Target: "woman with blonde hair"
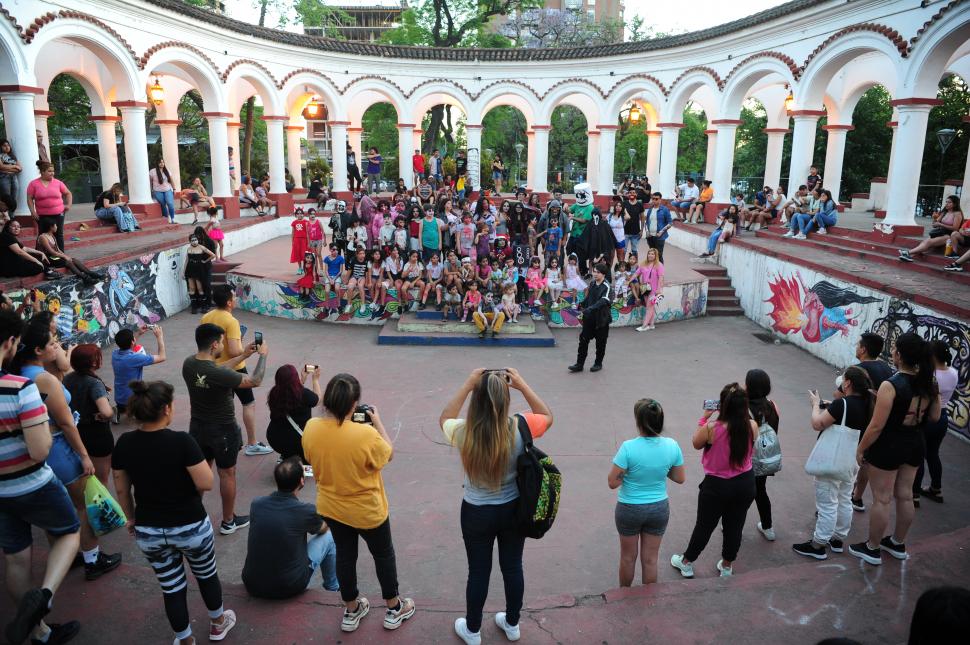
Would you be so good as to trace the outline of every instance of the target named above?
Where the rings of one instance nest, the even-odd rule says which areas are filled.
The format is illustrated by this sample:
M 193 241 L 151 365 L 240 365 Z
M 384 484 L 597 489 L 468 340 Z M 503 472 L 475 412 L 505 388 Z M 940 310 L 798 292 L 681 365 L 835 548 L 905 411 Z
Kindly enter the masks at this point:
M 506 595 L 506 611 L 495 614 L 495 622 L 511 641 L 520 639 L 519 619 L 524 593 L 522 558 L 525 536 L 519 529 L 516 516 L 519 493 L 516 483 L 516 465 L 518 456 L 524 453 L 523 432 L 528 432 L 533 439 L 540 437 L 552 426 L 552 412 L 515 369 L 489 370 L 479 368 L 474 370 L 442 411 L 439 422 L 447 440 L 459 450 L 464 472 L 464 494 L 461 509 L 461 526 L 469 567 L 466 589 L 466 616 L 455 620 L 455 631 L 466 644 L 477 645 L 481 642 L 482 611 L 486 600 L 492 563 L 493 543 L 498 540 L 499 559 Z M 520 391 L 531 411 L 509 416 L 511 388 Z M 471 394 L 466 419 L 458 418 L 462 408 Z

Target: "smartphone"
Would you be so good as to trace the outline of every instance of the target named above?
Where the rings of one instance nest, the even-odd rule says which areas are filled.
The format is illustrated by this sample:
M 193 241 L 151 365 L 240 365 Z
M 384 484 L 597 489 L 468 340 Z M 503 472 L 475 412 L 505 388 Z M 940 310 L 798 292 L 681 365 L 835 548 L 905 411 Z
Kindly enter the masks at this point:
M 511 377 L 507 371 L 508 370 L 502 369 L 485 369 L 484 374 L 496 373 L 503 377 L 507 383 L 511 383 Z
M 706 411 L 715 411 L 719 410 L 719 400 L 713 399 L 708 399 L 704 401 L 703 408 Z
M 257 331 L 255 332 L 254 333 L 254 343 L 258 346 L 260 346 L 263 342 L 263 337 L 262 332 L 258 331 Z
M 305 364 L 304 370 L 308 373 L 312 373 L 316 371 L 319 367 L 317 365 L 309 364 Z

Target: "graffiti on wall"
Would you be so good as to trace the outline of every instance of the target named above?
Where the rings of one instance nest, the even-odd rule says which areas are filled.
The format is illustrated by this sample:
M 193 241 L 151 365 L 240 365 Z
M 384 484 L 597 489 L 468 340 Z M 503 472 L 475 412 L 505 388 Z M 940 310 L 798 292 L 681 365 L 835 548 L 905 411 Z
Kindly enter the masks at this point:
M 158 253 L 123 263 L 108 265 L 107 279 L 89 287 L 75 277 L 60 279 L 14 295 L 16 303 L 30 294 L 38 304 L 39 310 L 53 312 L 60 337 L 67 342 L 106 345 L 121 328 L 152 324 L 164 318 L 166 313 L 158 298 L 156 284 L 159 270 Z
M 774 308 L 769 313 L 771 329 L 783 334 L 800 334 L 808 343 L 817 343 L 825 341 L 837 334 L 847 337 L 851 328 L 859 325 L 860 308 L 853 309 L 851 305 L 879 302 L 880 298 L 862 295 L 851 288 L 841 288 L 826 280 L 820 280 L 811 287 L 807 286 L 799 271 L 795 271 L 792 275 L 786 278 L 778 274 L 767 282 L 771 296 L 765 301 Z

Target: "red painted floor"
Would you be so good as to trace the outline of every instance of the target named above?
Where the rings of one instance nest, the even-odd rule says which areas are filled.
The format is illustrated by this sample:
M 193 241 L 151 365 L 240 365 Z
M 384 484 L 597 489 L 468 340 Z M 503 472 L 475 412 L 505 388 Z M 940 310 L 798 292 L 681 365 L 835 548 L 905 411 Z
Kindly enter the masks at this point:
M 540 442 L 564 472 L 565 486 L 560 516 L 552 532 L 541 541 L 528 541 L 525 556 L 527 610 L 523 620 L 523 643 L 813 643 L 826 636 L 851 636 L 867 643 L 905 643 L 911 609 L 922 590 L 938 584 L 966 584 L 970 574 L 966 545 L 970 536 L 970 445 L 950 435 L 943 444 L 946 504 L 923 503 L 908 541 L 913 557 L 903 564 L 890 559 L 880 568 L 866 567 L 846 553 L 819 564 L 797 557 L 789 546 L 811 534 L 814 510 L 812 481 L 801 468 L 815 438 L 809 427 L 807 389 L 831 390 L 835 370 L 792 345 L 765 344 L 753 335 L 763 330 L 744 318 L 712 318 L 662 325 L 650 333 L 618 328 L 611 334 L 604 371 L 571 375 L 564 368 L 573 361 L 577 331 L 556 329 L 557 349 L 377 347 L 377 329 L 281 320 L 240 313 L 238 317 L 251 331 L 262 330 L 270 349 L 270 374 L 282 363 L 318 362 L 325 377 L 342 370 L 356 373 L 363 385 L 363 400 L 378 406 L 396 442 L 396 457 L 385 472 L 403 592 L 417 600 L 418 614 L 395 634 L 383 634 L 379 610 L 365 619 L 359 635 L 341 635 L 338 594 L 315 589 L 289 602 L 250 601 L 239 581 L 247 544 L 246 531 L 215 540 L 227 606 L 237 610 L 240 623 L 227 641 L 241 643 L 345 643 L 377 640 L 405 643 L 455 643 L 452 622 L 463 614 L 466 565 L 459 527 L 461 472 L 457 453 L 443 443 L 436 421 L 443 405 L 471 367 L 513 365 L 520 370 L 555 412 L 555 425 Z M 766 543 L 756 531 L 757 514 L 752 506 L 733 580 L 714 578 L 721 538 L 717 532 L 697 563 L 697 579 L 685 582 L 666 562 L 686 546 L 696 513 L 696 488 L 702 477 L 699 456 L 688 443 L 703 400 L 715 396 L 724 384 L 742 379 L 751 367 L 764 367 L 774 379 L 773 397 L 780 407 L 784 470 L 769 482 L 778 541 Z M 671 520 L 662 544 L 659 585 L 615 593 L 618 546 L 613 520 L 614 495 L 605 482 L 618 443 L 633 436 L 632 404 L 645 395 L 661 400 L 667 414 L 666 433 L 682 444 L 689 478 L 684 486 L 670 484 Z M 87 583 L 78 569 L 70 573 L 57 597 L 51 621 L 79 618 L 85 625 L 75 642 L 85 644 L 172 643 L 160 595 L 149 567 L 127 534 L 118 531 L 102 539 L 106 550 L 124 552 L 124 567 L 98 581 Z M 176 429 L 187 429 L 188 404 L 179 371 L 182 359 L 193 351 L 189 343 L 197 318 L 183 312 L 165 323 L 170 362 L 147 370 L 147 377 L 169 379 L 178 386 Z M 271 492 L 274 457 L 240 457 L 238 508 L 244 513 L 253 497 Z M 371 561 L 363 555 L 359 567 L 362 592 L 374 601 L 379 595 Z M 486 618 L 504 606 L 498 565 L 494 567 Z M 197 633 L 206 631 L 204 606 L 191 584 L 190 607 Z M 257 394 L 258 435 L 265 435 L 267 384 Z M 863 539 L 868 516 L 856 514 L 850 540 Z M 504 637 L 486 621 L 484 642 L 502 642 Z M 213 518 L 219 518 L 219 499 L 211 493 L 204 500 Z M 41 569 L 45 540 L 36 534 L 35 566 Z M 13 604 L 3 595 L 0 624 L 10 618 Z M 313 501 L 312 486 L 300 498 Z

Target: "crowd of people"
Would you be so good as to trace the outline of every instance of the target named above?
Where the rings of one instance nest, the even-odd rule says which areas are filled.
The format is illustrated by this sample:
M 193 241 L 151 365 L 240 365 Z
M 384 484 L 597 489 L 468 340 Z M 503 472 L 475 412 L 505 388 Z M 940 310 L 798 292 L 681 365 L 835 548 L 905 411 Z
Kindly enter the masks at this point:
M 183 360 L 181 373 L 188 392 L 188 432 L 172 427 L 176 402 L 172 384 L 144 379 L 143 369 L 168 360 L 161 326 L 118 331 L 112 356 L 112 388 L 101 375 L 101 350 L 94 345 L 62 346 L 50 312 L 13 311 L 9 299 L 0 295 L 0 360 L 5 433 L 0 435 L 0 545 L 6 555 L 7 580 L 19 608 L 6 633 L 9 641 L 64 643 L 78 633 L 79 623 L 45 624 L 54 596 L 77 554 L 89 581 L 116 570 L 122 556 L 103 552 L 87 518 L 83 492 L 89 476 L 113 485 L 129 531 L 159 580 L 166 614 L 178 643 L 193 644 L 183 560 L 187 560 L 208 611 L 210 640 L 223 640 L 236 623 L 237 615 L 225 606 L 214 550 L 215 532 L 201 499 L 218 484 L 221 511 L 219 535 L 250 529 L 242 581 L 252 597 L 282 599 L 303 593 L 319 568 L 323 589 L 338 591 L 345 606 L 340 629 L 354 632 L 371 608 L 357 584 L 358 539 L 363 538 L 373 558 L 384 604 L 383 627 L 395 630 L 415 614 L 415 602 L 400 593 L 389 506 L 381 471 L 394 457 L 394 444 L 375 405 L 365 404 L 360 383 L 351 374 L 336 374 L 322 387 L 319 366 L 280 365 L 267 397 L 270 414 L 266 446 L 255 439 L 255 390 L 264 386 L 270 346 L 258 331 L 244 343 L 245 330 L 233 316 L 233 290 L 222 285 L 212 292 L 216 308 L 201 318 L 195 332 L 196 352 Z M 823 437 L 844 431 L 853 441 L 839 444 L 849 471 L 815 475 L 816 521 L 810 540 L 792 545 L 795 554 L 821 560 L 843 551 L 878 566 L 884 553 L 899 560 L 908 558 L 906 541 L 920 498 L 944 501 L 939 450 L 947 428 L 946 408 L 958 382 L 947 344 L 908 333 L 895 338 L 890 364 L 881 360 L 884 338 L 866 332 L 857 347 L 858 364 L 843 370 L 829 401 L 810 391 L 811 414 L 802 421 Z M 474 370 L 442 410 L 439 421 L 446 442 L 457 449 L 464 472 L 460 522 L 468 563 L 465 615 L 455 620 L 455 632 L 465 643 L 479 644 L 494 545 L 497 541 L 507 606 L 493 620 L 511 641 L 519 639 L 524 590 L 523 551 L 525 536 L 516 512 L 521 493 L 516 478 L 521 454 L 553 426 L 553 411 L 515 369 Z M 771 398 L 772 384 L 765 370 L 751 369 L 743 381 L 726 384 L 717 399 L 706 401 L 690 442 L 701 454 L 703 477 L 699 489 L 695 525 L 684 550 L 672 555 L 671 566 L 690 579 L 718 523 L 724 532 L 717 574 L 731 577 L 737 565 L 748 510 L 754 502 L 759 516 L 756 529 L 766 541 L 777 540 L 767 482 L 779 470 L 762 446 L 776 442 L 783 412 Z M 621 444 L 606 476 L 618 496 L 614 514 L 619 543 L 618 584 L 632 586 L 638 566 L 642 584 L 656 582 L 660 546 L 672 512 L 666 481 L 683 484 L 690 478 L 679 442 L 666 436 L 662 403 L 646 397 L 633 404 L 633 437 Z M 248 515 L 237 511 L 236 465 L 240 452 L 249 457 L 277 453 L 276 492 L 253 501 Z M 30 585 L 31 526 L 45 530 L 52 541 L 41 586 Z M 592 269 L 591 299 L 604 289 L 607 267 L 598 262 Z M 854 513 L 869 517 L 859 542 L 848 544 Z M 124 414 L 136 427 L 115 439 L 110 426 Z M 316 504 L 302 503 L 296 495 L 310 480 L 316 489 Z M 599 317 L 593 302 L 586 308 L 595 340 Z M 155 354 L 138 343 L 147 333 L 157 338 Z M 523 396 L 527 411 L 514 413 L 512 393 Z M 241 399 L 246 436 L 237 421 L 234 398 Z M 870 506 L 862 501 L 866 486 L 872 489 Z M 257 361 L 251 375 L 245 364 L 254 355 Z M 923 489 L 924 461 L 931 480 Z

